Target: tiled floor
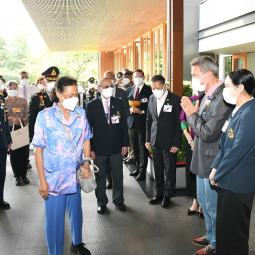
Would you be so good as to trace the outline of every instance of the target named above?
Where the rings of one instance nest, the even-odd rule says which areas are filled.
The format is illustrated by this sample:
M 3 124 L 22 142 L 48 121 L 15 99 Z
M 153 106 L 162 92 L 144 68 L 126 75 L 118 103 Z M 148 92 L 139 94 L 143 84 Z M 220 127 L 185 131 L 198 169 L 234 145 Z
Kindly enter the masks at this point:
M 192 238 L 205 235 L 205 227 L 204 220 L 196 216 L 187 216 L 186 212 L 192 201 L 192 200 L 186 197 L 173 197 L 171 205 L 169 209 L 164 209 L 159 205 L 153 206 L 148 203 L 148 198 L 134 178 L 129 176 L 129 170 L 124 166 L 124 188 L 125 202 L 128 208 L 126 212 L 121 212 L 117 210 L 113 204 L 109 202 L 107 211 L 103 216 L 96 213 L 97 206 L 94 193 L 87 194 L 83 193 L 82 198 L 83 215 L 84 219 L 83 228 L 83 239 L 89 249 L 93 255 L 100 254 L 119 255 L 133 254 L 140 255 L 144 254 L 153 255 L 190 255 L 194 254 L 198 247 L 192 244 Z M 0 255 L 33 255 L 37 254 L 42 255 L 47 254 L 47 248 L 44 233 L 44 207 L 42 198 L 38 195 L 37 179 L 33 155 L 31 157 L 32 169 L 28 171 L 28 178 L 32 181 L 30 185 L 18 187 L 14 186 L 13 181 L 13 177 L 9 161 L 7 168 L 7 176 L 5 186 L 5 200 L 11 204 L 11 210 L 6 211 L 0 210 Z M 72 254 L 69 250 L 69 246 L 71 242 L 70 227 L 68 217 L 66 217 L 65 241 L 64 248 L 64 254 Z M 255 223 L 254 218 L 255 214 L 254 209 L 252 215 L 250 242 L 250 254 L 255 254 Z M 109 199 L 111 197 L 111 191 L 107 191 Z M 147 177 L 148 184 L 153 185 Z

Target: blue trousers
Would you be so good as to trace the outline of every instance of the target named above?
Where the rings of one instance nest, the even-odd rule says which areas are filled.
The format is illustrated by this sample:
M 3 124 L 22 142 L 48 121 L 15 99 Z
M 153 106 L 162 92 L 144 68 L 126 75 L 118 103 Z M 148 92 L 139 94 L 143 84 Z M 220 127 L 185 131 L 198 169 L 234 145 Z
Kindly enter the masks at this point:
M 217 208 L 217 204 L 218 194 L 217 189 L 216 187 L 211 185 L 209 181 L 209 178 L 204 178 L 197 176 L 197 199 L 199 204 L 202 208 L 205 219 L 207 232 L 206 234 L 207 238 L 210 242 L 211 246 L 215 249 L 216 249 L 216 228 Z
M 48 250 L 49 255 L 62 255 L 63 253 L 64 232 L 65 226 L 65 210 L 67 210 L 69 214 L 69 218 L 71 227 L 71 232 L 72 238 L 74 245 L 82 244 L 82 219 L 81 196 L 81 191 L 79 188 L 76 194 L 72 194 L 55 196 L 49 195 L 49 198 L 45 202 L 45 229 L 46 239 Z

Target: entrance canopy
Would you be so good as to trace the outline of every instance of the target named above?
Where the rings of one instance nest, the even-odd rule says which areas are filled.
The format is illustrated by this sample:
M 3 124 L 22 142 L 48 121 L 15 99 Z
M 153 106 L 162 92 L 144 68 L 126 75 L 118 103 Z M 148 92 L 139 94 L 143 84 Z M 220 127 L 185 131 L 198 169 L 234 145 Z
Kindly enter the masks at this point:
M 22 0 L 23 3 L 47 45 L 51 51 L 86 51 L 113 52 L 130 42 L 138 38 L 141 34 L 145 33 L 154 27 L 163 22 L 167 19 L 166 1 L 158 0 L 130 0 L 128 1 L 122 0 L 34 0 Z

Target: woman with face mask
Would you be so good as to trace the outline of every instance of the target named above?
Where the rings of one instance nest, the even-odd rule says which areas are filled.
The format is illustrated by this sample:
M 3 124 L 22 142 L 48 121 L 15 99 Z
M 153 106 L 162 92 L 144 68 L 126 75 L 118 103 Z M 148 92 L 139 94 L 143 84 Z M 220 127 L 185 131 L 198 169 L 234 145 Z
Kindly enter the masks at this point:
M 223 93 L 224 100 L 228 103 L 236 106 L 229 118 L 226 122 L 222 129 L 220 152 L 218 154 L 211 167 L 212 171 L 209 177 L 211 184 L 218 187 L 217 218 L 216 231 L 217 253 L 219 255 L 248 254 L 249 229 L 251 212 L 252 208 L 255 189 L 255 167 L 254 163 L 255 145 L 255 101 L 253 97 L 254 94 L 255 82 L 253 74 L 250 71 L 243 69 L 230 72 L 225 81 L 225 87 Z
M 46 87 L 45 82 L 43 77 L 42 76 L 40 77 L 36 80 L 36 84 L 38 91 L 39 92 L 43 92 L 44 91 Z
M 188 125 L 188 117 L 185 113 L 183 109 L 181 110 L 180 117 L 181 125 L 184 136 L 185 134 L 186 142 L 186 184 L 187 196 L 193 198 L 193 202 L 191 207 L 188 209 L 187 214 L 189 216 L 197 214 L 199 217 L 204 218 L 203 214 L 202 209 L 198 204 L 197 198 L 196 181 L 196 175 L 190 171 L 191 160 L 192 158 L 194 141 L 195 133 Z M 200 105 L 202 98 L 203 97 L 199 97 L 197 93 L 196 94 L 189 98 L 193 105 L 195 105 L 198 100 Z M 193 89 L 195 88 L 194 84 L 192 83 L 193 92 L 197 90 Z
M 26 126 L 28 117 L 28 103 L 24 97 L 18 97 L 18 84 L 15 80 L 11 80 L 7 82 L 7 90 L 8 96 L 5 100 L 8 113 L 8 118 L 9 122 L 10 130 L 12 130 L 14 124 L 14 130 L 20 129 L 21 127 L 20 121 L 22 121 L 22 124 Z M 14 182 L 16 186 L 20 186 L 22 184 L 29 184 L 29 179 L 26 177 L 27 173 L 27 155 L 28 145 L 15 150 L 10 150 L 10 160 L 11 164 L 14 174 Z
M 83 108 L 77 106 L 78 100 L 78 93 L 77 80 L 69 76 L 62 76 L 56 82 L 52 95 L 53 106 L 39 113 L 36 120 L 34 136 L 31 144 L 35 147 L 35 158 L 39 179 L 39 193 L 44 200 L 45 208 L 45 232 L 49 255 L 63 254 L 64 231 L 65 219 L 65 210 L 68 210 L 72 233 L 72 242 L 70 248 L 71 251 L 77 254 L 90 254 L 89 250 L 85 248 L 82 242 L 82 219 L 81 196 L 81 189 L 79 184 L 76 180 L 76 171 L 81 167 L 80 162 L 82 162 L 83 171 L 82 178 L 90 178 L 89 161 L 83 159 L 83 152 L 85 158 L 90 158 L 90 140 L 92 134 Z

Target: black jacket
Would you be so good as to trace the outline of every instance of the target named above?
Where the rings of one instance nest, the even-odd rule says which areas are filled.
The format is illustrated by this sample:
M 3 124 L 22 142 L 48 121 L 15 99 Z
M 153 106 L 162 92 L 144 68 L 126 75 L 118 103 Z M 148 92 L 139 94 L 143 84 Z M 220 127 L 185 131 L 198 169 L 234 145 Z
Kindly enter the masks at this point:
M 106 156 L 114 155 L 120 153 L 121 153 L 122 147 L 129 147 L 129 139 L 127 123 L 125 111 L 123 101 L 112 96 L 110 99 L 110 124 L 107 122 L 103 105 L 101 97 L 100 97 L 92 101 L 87 104 L 87 109 L 86 113 L 91 129 L 93 133 L 93 137 L 91 140 L 91 151 L 95 151 L 95 155 Z M 114 116 L 119 116 L 119 123 L 113 125 L 111 118 Z
M 119 88 L 115 85 L 116 90 L 115 95 L 115 97 L 121 99 L 123 102 L 126 113 L 126 116 L 128 119 L 130 111 L 130 107 L 128 102 L 127 95 L 126 91 L 120 88 Z M 100 97 L 101 95 L 99 91 L 97 91 L 95 97 L 96 98 Z
M 52 106 L 53 104 L 53 103 L 50 99 L 48 94 L 44 91 L 43 92 L 39 92 L 35 94 L 32 96 L 29 104 L 28 117 L 29 132 L 29 136 L 30 142 L 32 141 L 34 134 L 34 127 L 38 113 L 43 110 Z
M 157 146 L 164 149 L 169 149 L 173 146 L 179 148 L 181 144 L 182 132 L 180 120 L 181 105 L 180 107 L 181 99 L 180 97 L 168 91 L 168 94 L 158 117 L 157 112 L 157 98 L 153 95 L 150 97 L 147 114 L 146 141 L 151 143 L 152 146 L 154 146 L 157 140 Z M 164 107 L 168 105 L 173 108 L 171 112 L 164 112 Z
M 145 114 L 135 114 L 137 113 L 130 114 L 127 121 L 128 121 L 128 127 L 131 128 L 145 129 L 146 127 L 146 117 L 148 105 L 149 98 L 152 94 L 152 92 L 151 87 L 145 84 L 144 84 L 142 89 L 139 94 L 139 101 L 142 101 L 142 103 L 140 107 L 139 108 L 144 111 L 145 111 Z M 128 100 L 134 100 L 134 95 L 135 85 L 131 87 L 129 87 L 126 91 Z

